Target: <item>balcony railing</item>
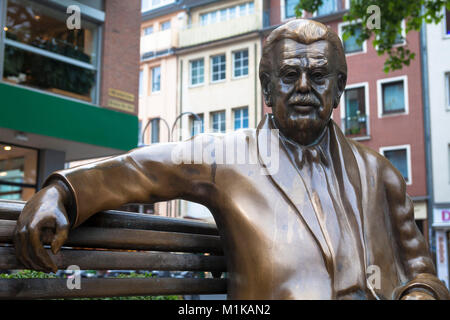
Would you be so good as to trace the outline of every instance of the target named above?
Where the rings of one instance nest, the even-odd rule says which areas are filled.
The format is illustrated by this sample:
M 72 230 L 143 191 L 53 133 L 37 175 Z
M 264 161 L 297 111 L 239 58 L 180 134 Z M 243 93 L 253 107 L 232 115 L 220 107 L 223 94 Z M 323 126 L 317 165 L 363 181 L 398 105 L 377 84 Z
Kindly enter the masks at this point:
M 217 22 L 212 24 L 204 25 L 198 24 L 190 25 L 185 29 L 180 31 L 179 38 L 179 47 L 186 47 L 221 39 L 239 35 L 258 30 L 262 28 L 262 19 L 261 14 L 252 14 L 250 15 L 241 17 L 226 21 Z
M 148 52 L 155 52 L 172 48 L 177 45 L 176 44 L 173 32 L 171 29 L 157 32 L 141 37 L 141 54 Z
M 355 116 L 351 116 L 345 117 L 341 119 L 341 127 L 346 136 L 352 138 L 359 138 L 357 139 L 368 137 L 370 136 L 369 123 L 369 115 L 357 115 Z

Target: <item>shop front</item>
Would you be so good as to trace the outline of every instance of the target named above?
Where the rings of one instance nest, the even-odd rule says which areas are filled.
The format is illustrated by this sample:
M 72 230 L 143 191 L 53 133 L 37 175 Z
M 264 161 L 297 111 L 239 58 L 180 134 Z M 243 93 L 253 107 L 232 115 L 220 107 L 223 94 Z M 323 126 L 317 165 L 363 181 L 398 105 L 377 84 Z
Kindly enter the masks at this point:
M 436 263 L 437 273 L 439 278 L 446 283 L 447 287 L 449 287 L 449 255 L 450 233 L 450 205 L 444 208 L 434 208 L 434 217 L 433 228 L 435 229 L 436 243 Z

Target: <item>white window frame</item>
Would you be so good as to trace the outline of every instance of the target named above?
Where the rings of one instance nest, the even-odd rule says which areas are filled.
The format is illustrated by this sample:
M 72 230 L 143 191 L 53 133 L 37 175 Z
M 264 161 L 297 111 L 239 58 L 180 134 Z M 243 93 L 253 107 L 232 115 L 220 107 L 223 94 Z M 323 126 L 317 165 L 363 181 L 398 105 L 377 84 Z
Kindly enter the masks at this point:
M 377 100 L 378 114 L 378 118 L 393 117 L 393 116 L 408 115 L 409 113 L 409 97 L 408 82 L 408 78 L 406 74 L 402 76 L 394 77 L 381 79 L 377 80 Z M 404 91 L 405 111 L 401 112 L 389 114 L 383 114 L 383 98 L 382 85 L 388 83 L 395 82 L 403 80 L 404 86 Z
M 312 14 L 313 17 L 325 17 L 336 13 L 341 11 L 343 9 L 339 9 L 339 3 L 342 1 L 340 0 L 333 0 L 336 1 L 338 9 L 337 7 L 337 10 L 335 12 L 324 15 L 319 16 L 317 13 L 317 11 L 314 11 Z
M 161 92 L 162 83 L 161 80 L 162 75 L 161 70 L 161 65 L 155 65 L 150 68 L 151 82 L 151 94 L 157 94 Z M 154 76 L 154 72 L 153 74 L 155 68 L 159 68 L 160 71 L 159 72 L 160 77 L 159 84 L 159 90 L 153 90 Z
M 369 94 L 369 83 L 367 82 L 359 82 L 361 83 L 357 83 L 351 84 L 346 86 L 344 91 L 341 97 L 340 104 L 341 108 L 340 109 L 341 122 L 345 117 L 346 116 L 345 95 L 345 91 L 347 90 L 359 88 L 364 87 L 365 95 L 365 105 L 367 121 L 367 135 L 358 137 L 351 138 L 354 140 L 366 140 L 370 139 L 371 130 L 370 123 L 370 112 L 369 101 L 370 103 Z
M 199 19 L 198 24 L 204 26 L 220 22 L 227 21 L 234 19 L 251 15 L 255 14 L 255 5 L 254 1 L 250 1 L 241 3 L 231 6 L 210 11 L 201 12 L 199 15 Z M 221 20 L 221 12 L 225 10 L 226 12 L 224 20 Z M 242 5 L 246 7 L 243 15 L 242 16 L 240 8 Z M 230 10 L 235 9 L 235 13 L 234 17 L 230 17 Z M 213 21 L 211 21 L 212 12 L 216 14 L 216 19 Z M 250 13 L 250 4 L 253 3 L 253 12 Z M 202 18 L 204 15 L 206 18 L 205 22 L 206 23 L 202 24 Z
M 282 22 L 283 22 L 296 19 L 296 17 L 286 17 L 286 11 L 285 0 L 280 0 L 280 17 Z M 301 17 L 298 18 L 300 18 L 304 17 L 305 15 L 305 11 L 303 11 Z
M 246 129 L 250 127 L 249 118 L 249 110 L 248 106 L 244 106 L 246 107 L 240 107 L 232 109 L 233 119 L 232 123 L 233 127 L 233 131 L 234 130 Z M 242 111 L 247 110 L 247 117 L 248 127 L 246 128 L 243 127 L 244 121 L 243 123 L 244 118 L 242 115 L 240 119 L 241 128 L 237 129 L 235 127 L 236 115 L 236 111 L 238 111 L 238 110 Z
M 145 73 L 145 69 L 140 69 L 139 74 L 139 97 L 143 97 L 145 94 L 144 79 Z
M 445 90 L 446 102 L 446 110 L 449 111 L 450 111 L 450 71 L 444 73 Z
M 143 31 L 143 36 L 147 36 L 153 34 L 155 32 L 154 25 L 150 25 L 150 26 L 145 27 Z M 149 32 L 147 35 L 146 30 L 150 29 L 149 28 L 153 29 L 152 30 L 150 34 Z
M 232 53 L 232 66 L 231 70 L 232 74 L 232 79 L 239 79 L 244 78 L 249 76 L 250 70 L 250 52 L 249 48 L 241 48 L 243 49 L 233 50 Z M 247 70 L 247 74 L 238 76 L 235 76 L 235 53 L 240 52 L 244 52 L 242 51 L 247 51 L 247 57 L 248 61 Z
M 406 25 L 405 20 L 402 20 L 401 25 L 401 33 L 403 40 L 402 42 L 397 44 L 393 44 L 393 48 L 404 46 L 407 44 L 406 33 Z M 375 48 L 375 50 L 378 50 L 378 45 L 376 45 Z M 379 39 L 379 36 L 377 36 L 377 39 Z
M 189 62 L 189 87 L 196 87 L 203 86 L 205 83 L 205 74 L 206 76 L 205 69 L 205 60 L 203 57 L 199 57 L 199 58 L 190 59 Z M 192 64 L 194 61 L 198 61 L 199 60 L 203 60 L 203 81 L 196 84 L 193 84 L 192 81 Z
M 219 110 L 210 113 L 211 119 L 210 124 L 211 122 L 211 131 L 214 133 L 226 133 L 227 126 L 226 119 L 226 110 Z M 223 119 L 220 117 L 219 127 L 219 131 L 214 131 L 214 115 L 216 114 L 223 114 Z M 222 119 L 225 125 L 225 131 L 223 132 L 220 131 L 220 122 L 222 121 Z
M 384 156 L 384 152 L 386 151 L 390 151 L 406 149 L 407 166 L 408 174 L 408 181 L 405 180 L 406 185 L 412 185 L 413 178 L 412 176 L 411 155 L 411 145 L 409 144 L 404 145 L 387 146 L 381 147 L 379 149 L 380 154 Z
M 214 55 L 210 57 L 210 82 L 213 83 L 218 83 L 226 81 L 226 73 L 227 67 L 226 60 L 226 55 L 227 54 L 224 53 L 220 54 Z M 222 79 L 217 80 L 213 80 L 213 59 L 218 57 L 222 56 L 225 58 L 224 64 L 225 72 L 225 77 Z M 220 74 L 220 71 L 219 72 Z
M 166 31 L 171 29 L 172 25 L 170 18 L 169 20 L 161 21 L 159 24 L 159 31 Z M 163 29 L 163 25 L 165 24 L 168 23 L 169 25 L 170 26 L 166 29 Z
M 343 27 L 352 24 L 361 24 L 363 29 L 364 26 L 363 23 L 361 19 L 356 20 L 358 21 L 352 22 L 342 22 L 338 24 L 338 34 L 342 42 L 344 48 L 343 33 Z M 362 44 L 362 51 L 347 53 L 344 54 L 348 57 L 349 56 L 350 56 L 367 53 L 367 40 L 365 40 Z

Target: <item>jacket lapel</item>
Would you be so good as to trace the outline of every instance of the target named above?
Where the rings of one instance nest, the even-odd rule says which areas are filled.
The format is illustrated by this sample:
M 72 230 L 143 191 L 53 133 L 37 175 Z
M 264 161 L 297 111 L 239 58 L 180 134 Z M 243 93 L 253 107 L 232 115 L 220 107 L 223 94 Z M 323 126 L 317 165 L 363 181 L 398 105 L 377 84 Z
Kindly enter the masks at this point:
M 332 273 L 333 267 L 331 252 L 329 248 L 322 232 L 313 207 L 312 206 L 312 201 L 306 189 L 302 178 L 298 172 L 276 130 L 271 130 L 269 114 L 264 118 L 257 130 L 258 158 L 261 165 L 266 169 L 271 167 L 270 158 L 276 156 L 278 151 L 279 170 L 267 171 L 269 177 L 278 188 L 286 197 L 299 214 L 305 223 L 320 247 L 327 267 L 328 271 Z

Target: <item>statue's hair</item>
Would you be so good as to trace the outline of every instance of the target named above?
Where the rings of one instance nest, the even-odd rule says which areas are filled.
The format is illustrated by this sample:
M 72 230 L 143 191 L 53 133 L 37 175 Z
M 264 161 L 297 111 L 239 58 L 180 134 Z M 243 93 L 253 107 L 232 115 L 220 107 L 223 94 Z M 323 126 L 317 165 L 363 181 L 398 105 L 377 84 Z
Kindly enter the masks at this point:
M 346 79 L 347 75 L 347 67 L 344 50 L 340 39 L 335 32 L 323 24 L 316 21 L 305 19 L 296 19 L 282 25 L 271 32 L 264 43 L 262 57 L 260 63 L 259 76 L 262 84 L 264 87 L 264 74 L 270 75 L 272 71 L 272 50 L 278 41 L 285 39 L 291 39 L 300 43 L 306 44 L 310 44 L 317 41 L 324 40 L 328 41 L 335 50 L 339 60 L 337 64 L 339 69 L 337 71 L 340 76 Z

